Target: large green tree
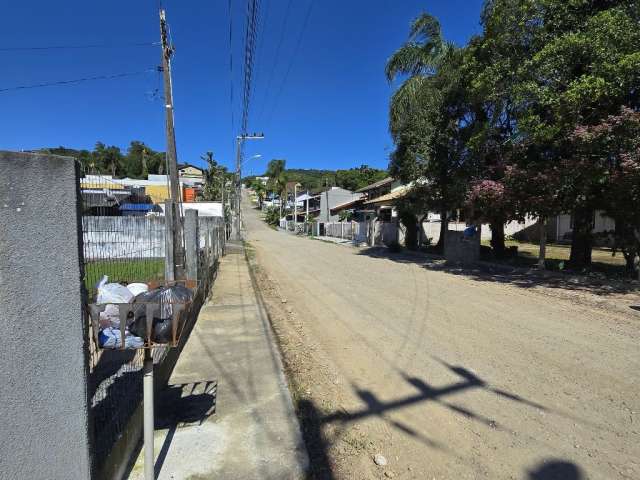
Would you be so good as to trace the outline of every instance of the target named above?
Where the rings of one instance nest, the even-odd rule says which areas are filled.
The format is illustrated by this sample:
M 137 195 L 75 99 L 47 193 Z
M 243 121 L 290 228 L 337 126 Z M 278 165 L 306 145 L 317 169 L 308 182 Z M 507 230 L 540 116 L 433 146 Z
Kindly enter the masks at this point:
M 389 172 L 406 183 L 419 182 L 421 186 L 419 190 L 424 196 L 420 202 L 423 206 L 441 212 L 441 231 L 438 245 L 442 248 L 448 224 L 448 213 L 462 202 L 464 171 L 468 165 L 468 150 L 465 142 L 471 122 L 464 72 L 462 68 L 463 52 L 444 40 L 437 19 L 427 14 L 422 14 L 412 23 L 408 42 L 391 57 L 386 68 L 387 79 L 391 81 L 400 75 L 408 76 L 392 96 L 390 106 L 390 130 L 397 147 L 391 156 Z M 405 207 L 403 224 L 408 222 L 410 209 Z M 414 210 L 416 220 L 419 213 Z

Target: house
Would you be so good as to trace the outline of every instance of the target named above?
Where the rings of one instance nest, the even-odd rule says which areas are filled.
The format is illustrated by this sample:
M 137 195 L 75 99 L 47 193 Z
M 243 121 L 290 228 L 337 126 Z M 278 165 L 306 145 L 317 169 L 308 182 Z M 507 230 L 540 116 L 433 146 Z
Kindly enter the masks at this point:
M 323 222 L 339 221 L 339 212 L 334 212 L 333 209 L 339 205 L 343 205 L 360 199 L 362 195 L 340 187 L 331 187 L 314 196 L 319 198 L 319 208 L 317 220 Z
M 571 241 L 573 226 L 573 216 L 570 214 L 561 214 L 548 219 L 546 227 L 547 241 L 558 243 L 567 243 Z M 592 233 L 596 235 L 594 244 L 605 246 L 611 243 L 612 239 L 607 237 L 607 234 L 612 233 L 615 229 L 615 221 L 613 218 L 606 216 L 602 210 L 595 210 L 592 223 L 593 227 Z M 515 239 L 523 241 L 535 242 L 539 242 L 539 229 L 536 218 L 531 218 L 527 223 L 521 224 L 521 228 L 514 232 L 510 232 L 505 227 L 505 233 L 512 235 Z M 506 227 L 514 222 L 509 222 Z
M 331 208 L 331 215 L 338 215 L 340 212 L 348 210 L 353 212 L 355 221 L 364 221 L 374 219 L 378 219 L 382 221 L 390 221 L 392 216 L 394 199 L 398 196 L 397 194 L 391 197 L 386 197 L 404 186 L 392 177 L 388 177 L 379 181 L 361 188 L 355 192 L 356 197 L 347 202 L 335 206 Z
M 178 164 L 178 174 L 180 178 L 192 178 L 198 180 L 198 179 L 204 182 L 204 170 L 198 167 L 191 164 L 186 163 L 184 164 Z

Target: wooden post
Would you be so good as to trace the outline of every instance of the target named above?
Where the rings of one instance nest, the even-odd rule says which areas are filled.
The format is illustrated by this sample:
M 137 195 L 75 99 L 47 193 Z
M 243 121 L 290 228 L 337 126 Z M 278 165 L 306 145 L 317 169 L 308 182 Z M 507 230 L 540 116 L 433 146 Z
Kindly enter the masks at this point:
M 171 66 L 170 60 L 173 53 L 173 46 L 168 44 L 165 10 L 161 8 L 160 13 L 160 23 L 162 55 L 161 57 L 164 86 L 165 110 L 165 118 L 167 149 L 166 154 L 170 184 L 170 195 L 174 202 L 182 202 L 182 196 L 178 176 L 176 143 L 175 138 L 172 93 Z M 173 238 L 174 276 L 182 276 L 184 269 L 184 254 L 182 250 L 182 227 L 179 208 L 174 208 L 172 213 L 173 217 Z
M 539 249 L 538 268 L 542 270 L 546 269 L 545 268 L 546 252 L 546 242 L 547 238 L 546 225 L 547 223 L 545 218 L 541 217 L 538 219 L 539 229 L 539 236 L 540 234 L 539 243 Z

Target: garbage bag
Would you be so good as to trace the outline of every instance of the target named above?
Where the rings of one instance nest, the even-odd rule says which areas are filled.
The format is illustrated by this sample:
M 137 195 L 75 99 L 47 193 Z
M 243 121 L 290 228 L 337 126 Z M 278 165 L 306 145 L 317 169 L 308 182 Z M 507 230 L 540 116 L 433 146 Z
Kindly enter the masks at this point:
M 155 343 L 167 343 L 173 340 L 172 331 L 172 315 L 176 304 L 182 305 L 192 301 L 192 291 L 181 285 L 173 285 L 175 286 L 157 288 L 136 296 L 133 302 L 133 321 L 129 327 L 131 332 L 145 340 L 147 337 L 147 312 L 146 305 L 149 303 L 157 303 L 152 322 L 151 340 Z M 179 324 L 176 328 L 180 331 L 185 318 L 181 315 L 178 319 Z
M 122 347 L 121 332 L 119 329 L 108 327 L 103 329 L 99 332 L 98 339 L 100 347 L 107 349 L 118 349 Z M 133 349 L 142 348 L 144 345 L 143 339 L 128 332 L 125 332 L 125 349 Z
M 103 276 L 101 280 L 97 285 L 97 294 L 96 303 L 99 304 L 122 303 L 130 303 L 134 298 L 134 294 L 126 287 L 118 283 L 108 283 L 108 276 Z
M 131 283 L 127 285 L 127 289 L 132 293 L 134 297 L 142 293 L 148 292 L 149 288 L 148 284 L 142 283 Z
M 104 309 L 99 315 L 99 323 L 101 328 L 113 327 L 114 328 L 119 328 L 120 325 L 119 310 L 118 306 L 113 304 L 107 304 Z

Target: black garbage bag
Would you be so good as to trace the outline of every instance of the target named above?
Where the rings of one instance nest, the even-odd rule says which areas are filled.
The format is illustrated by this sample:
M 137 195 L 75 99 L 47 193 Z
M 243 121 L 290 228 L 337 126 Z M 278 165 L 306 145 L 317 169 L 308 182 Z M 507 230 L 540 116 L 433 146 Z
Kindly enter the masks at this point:
M 172 320 L 173 312 L 192 300 L 192 291 L 180 284 L 172 286 L 154 289 L 140 294 L 136 296 L 133 302 L 133 321 L 129 326 L 129 331 L 135 335 L 140 337 L 147 341 L 147 304 L 154 304 L 151 336 L 151 340 L 155 343 L 167 343 L 173 340 L 172 329 Z M 180 315 L 178 319 L 179 323 L 177 327 L 177 332 L 181 331 L 184 321 L 184 316 Z

